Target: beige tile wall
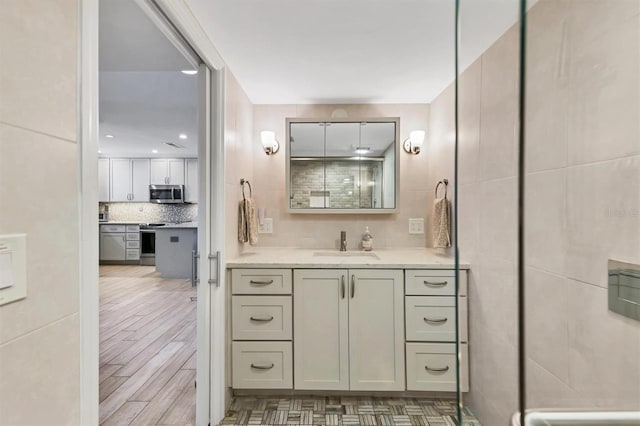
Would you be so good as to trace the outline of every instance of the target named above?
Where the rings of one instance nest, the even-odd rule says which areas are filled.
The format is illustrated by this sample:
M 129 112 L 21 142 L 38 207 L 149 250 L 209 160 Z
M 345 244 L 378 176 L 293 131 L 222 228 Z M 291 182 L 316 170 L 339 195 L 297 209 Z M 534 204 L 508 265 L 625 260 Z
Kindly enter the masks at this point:
M 344 110 L 349 118 L 359 119 L 374 117 L 400 117 L 400 142 L 407 138 L 411 130 L 422 129 L 429 133 L 429 104 L 356 104 L 352 105 L 255 105 L 252 147 L 254 167 L 254 197 L 259 207 L 266 207 L 266 217 L 273 218 L 274 234 L 260 234 L 258 244 L 264 246 L 282 246 L 312 248 L 339 248 L 339 231 L 347 231 L 348 249 L 355 250 L 367 225 L 374 238 L 374 247 L 426 247 L 426 235 L 408 235 L 408 218 L 427 218 L 427 194 L 434 189 L 427 182 L 428 156 L 425 152 L 416 156 L 400 151 L 400 189 L 398 214 L 350 215 L 291 214 L 287 212 L 286 179 L 286 167 L 285 118 L 304 117 L 330 120 L 334 111 L 338 109 Z M 281 149 L 276 155 L 268 156 L 263 153 L 259 135 L 262 130 L 275 130 L 277 140 L 281 143 Z
M 607 258 L 640 263 L 640 17 L 640 0 L 540 0 L 529 12 L 527 69 L 526 164 L 526 257 L 527 403 L 529 407 L 590 407 L 640 409 L 640 323 L 607 311 Z M 469 402 L 484 425 L 506 424 L 517 406 L 516 281 L 516 219 L 517 93 L 518 28 L 513 27 L 464 72 L 460 80 L 459 237 L 461 256 L 472 264 L 470 279 L 470 336 L 471 390 Z M 453 171 L 453 146 L 445 136 L 453 131 L 454 95 L 450 86 L 431 105 L 430 184 Z
M 250 102 L 246 94 L 232 73 L 227 68 L 226 73 L 225 102 L 225 178 L 226 214 L 225 218 L 226 224 L 226 256 L 230 259 L 236 257 L 248 244 L 238 242 L 238 205 L 242 197 L 240 182 L 241 178 L 247 179 L 254 187 L 254 156 L 252 143 L 254 106 Z M 246 191 L 247 197 L 249 193 L 248 187 Z
M 78 296 L 78 151 L 76 130 L 78 7 L 77 0 L 6 0 L 0 9 L 0 183 L 0 233 L 27 233 L 27 299 L 0 306 L 0 415 L 3 424 L 19 425 L 50 424 L 48 425 L 79 424 L 79 351 Z

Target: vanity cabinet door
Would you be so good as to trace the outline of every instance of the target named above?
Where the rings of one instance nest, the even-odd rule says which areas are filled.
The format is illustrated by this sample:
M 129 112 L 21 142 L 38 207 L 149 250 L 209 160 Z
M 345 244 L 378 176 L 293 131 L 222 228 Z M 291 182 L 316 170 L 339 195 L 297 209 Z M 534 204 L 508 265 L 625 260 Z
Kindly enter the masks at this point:
M 348 289 L 348 270 L 306 269 L 294 270 L 294 388 L 302 390 L 349 390 L 349 384 L 349 340 L 348 313 L 349 306 Z
M 350 361 L 350 389 L 361 391 L 401 391 L 405 389 L 404 330 L 404 311 L 403 270 L 350 270 L 348 295 L 349 299 L 349 339 Z

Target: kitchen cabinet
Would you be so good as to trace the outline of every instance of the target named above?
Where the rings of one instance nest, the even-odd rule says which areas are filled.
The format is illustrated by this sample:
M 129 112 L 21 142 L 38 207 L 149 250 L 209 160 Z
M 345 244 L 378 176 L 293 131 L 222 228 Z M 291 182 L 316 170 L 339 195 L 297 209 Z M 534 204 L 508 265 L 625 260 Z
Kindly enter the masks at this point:
M 98 195 L 98 202 L 106 202 L 110 201 L 110 173 L 109 168 L 110 166 L 108 158 L 99 158 L 98 161 L 98 182 L 99 186 Z
M 138 263 L 140 258 L 139 231 L 139 225 L 135 225 L 113 224 L 114 225 L 100 225 L 99 259 L 101 263 Z
M 294 310 L 295 314 L 294 361 L 295 389 L 350 390 L 374 390 L 381 391 L 404 390 L 404 325 L 403 274 L 401 270 L 352 270 L 303 269 L 294 271 Z
M 100 233 L 100 261 L 126 261 L 126 233 Z
M 185 160 L 181 158 L 179 159 L 150 159 L 150 184 L 155 185 L 165 185 L 169 184 L 174 185 L 185 185 Z
M 148 188 L 149 182 L 149 170 L 150 164 L 148 159 L 110 159 L 110 172 L 111 192 L 110 201 L 115 202 L 125 202 L 129 201 L 140 202 L 149 202 L 149 192 Z
M 198 159 L 190 158 L 185 160 L 185 202 L 192 203 L 198 203 Z

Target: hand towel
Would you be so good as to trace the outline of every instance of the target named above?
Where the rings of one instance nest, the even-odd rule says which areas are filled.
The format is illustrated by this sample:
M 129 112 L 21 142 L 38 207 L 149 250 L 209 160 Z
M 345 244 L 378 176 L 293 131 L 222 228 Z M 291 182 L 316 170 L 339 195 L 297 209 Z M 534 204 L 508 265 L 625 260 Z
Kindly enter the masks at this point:
M 436 248 L 445 248 L 451 246 L 450 231 L 450 210 L 451 210 L 449 201 L 446 197 L 437 199 L 434 201 L 433 214 L 432 230 L 433 246 Z
M 240 201 L 238 215 L 238 240 L 241 242 L 248 242 L 252 245 L 257 244 L 258 238 L 258 228 L 256 210 L 254 201 L 251 198 Z

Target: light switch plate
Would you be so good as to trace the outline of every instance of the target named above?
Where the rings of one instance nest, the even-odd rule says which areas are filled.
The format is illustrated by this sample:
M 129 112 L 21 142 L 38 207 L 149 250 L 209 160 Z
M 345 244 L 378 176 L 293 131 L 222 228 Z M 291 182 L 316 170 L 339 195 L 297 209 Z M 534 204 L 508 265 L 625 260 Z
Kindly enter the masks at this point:
M 424 219 L 422 218 L 410 218 L 409 221 L 409 234 L 424 234 Z
M 273 219 L 271 218 L 263 218 L 263 223 L 258 225 L 258 233 L 263 234 L 272 234 L 273 232 Z
M 0 306 L 14 301 L 26 298 L 27 293 L 26 286 L 26 234 L 12 234 L 8 235 L 0 235 Z

